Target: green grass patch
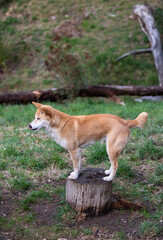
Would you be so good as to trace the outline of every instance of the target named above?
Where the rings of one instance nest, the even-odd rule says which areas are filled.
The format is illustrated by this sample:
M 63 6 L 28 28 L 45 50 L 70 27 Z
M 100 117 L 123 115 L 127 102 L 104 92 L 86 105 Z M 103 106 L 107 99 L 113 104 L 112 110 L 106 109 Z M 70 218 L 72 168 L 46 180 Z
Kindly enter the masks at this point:
M 163 155 L 163 149 L 156 146 L 154 144 L 153 140 L 149 139 L 145 141 L 144 145 L 140 146 L 139 147 L 136 152 L 137 152 L 137 154 L 138 158 L 142 159 L 146 159 L 146 158 L 154 160 L 156 160 L 160 159 Z
M 19 191 L 29 190 L 33 185 L 32 181 L 30 180 L 29 179 L 26 175 L 25 177 L 23 173 L 22 175 L 20 173 L 16 174 L 11 180 L 10 183 L 12 188 Z
M 25 197 L 23 197 L 25 198 L 21 200 L 20 205 L 23 210 L 30 210 L 30 205 L 35 203 L 40 200 L 50 198 L 50 194 L 44 190 L 42 189 L 38 190 L 36 190 L 30 193 Z
M 129 162 L 126 160 L 120 158 L 118 162 L 118 169 L 116 175 L 122 177 L 131 177 L 135 176 L 135 173 L 133 169 L 132 171 L 132 169 Z
M 59 207 L 58 206 L 57 213 L 57 220 L 59 221 L 66 222 L 70 222 L 70 220 L 72 224 L 73 220 L 74 222 L 77 215 L 77 212 L 71 208 L 69 204 L 65 203 L 65 204 Z
M 99 143 L 99 142 L 94 145 L 88 148 L 88 149 L 85 154 L 86 156 L 87 164 L 97 164 L 102 163 L 105 159 L 105 161 L 108 160 L 108 156 L 106 150 L 106 145 L 103 143 Z
M 118 232 L 114 234 L 113 239 L 114 240 L 127 240 L 128 239 L 127 234 L 122 231 L 120 232 Z
M 161 229 L 158 223 L 151 221 L 144 221 L 141 225 L 140 229 L 141 233 L 145 236 L 149 236 L 150 235 L 154 237 L 155 236 L 159 234 L 161 230 Z

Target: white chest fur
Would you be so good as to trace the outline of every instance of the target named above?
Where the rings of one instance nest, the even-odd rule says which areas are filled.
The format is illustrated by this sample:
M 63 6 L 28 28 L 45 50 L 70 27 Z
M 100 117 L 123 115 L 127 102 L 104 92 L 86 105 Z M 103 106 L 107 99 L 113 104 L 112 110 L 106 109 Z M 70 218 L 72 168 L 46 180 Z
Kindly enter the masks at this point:
M 50 128 L 46 130 L 48 134 L 49 135 L 54 139 L 57 144 L 66 149 L 67 149 L 67 144 L 68 146 L 67 141 L 67 140 L 62 137 L 59 132 L 58 129 L 54 128 Z

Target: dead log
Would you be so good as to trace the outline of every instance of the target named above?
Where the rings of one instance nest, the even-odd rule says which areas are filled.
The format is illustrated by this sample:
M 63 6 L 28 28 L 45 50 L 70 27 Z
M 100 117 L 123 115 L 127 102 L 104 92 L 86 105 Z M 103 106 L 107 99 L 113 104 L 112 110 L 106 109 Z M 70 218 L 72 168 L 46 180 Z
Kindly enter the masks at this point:
M 52 89 L 40 90 L 33 91 L 29 92 L 18 92 L 0 93 L 0 104 L 4 103 L 9 104 L 25 104 L 33 102 L 31 101 L 41 102 L 47 100 L 54 102 L 58 101 L 58 100 L 67 98 L 66 94 L 65 94 L 63 89 L 53 88 Z
M 108 97 L 110 92 L 115 95 L 128 95 L 147 96 L 151 95 L 154 96 L 159 95 L 163 95 L 163 87 L 157 86 L 130 86 L 112 85 L 96 85 L 98 86 L 93 86 L 88 88 L 82 89 L 80 90 L 79 95 L 79 96 L 83 97 L 85 96 L 90 97 L 99 96 Z
M 120 95 L 150 96 L 163 95 L 163 87 L 157 86 L 131 86 L 109 85 L 96 85 L 98 86 L 93 86 L 86 88 L 81 89 L 76 95 L 76 96 L 83 97 L 109 97 L 113 99 L 115 98 L 115 102 L 118 102 L 118 98 L 115 96 Z M 62 88 L 53 88 L 51 89 L 34 91 L 30 92 L 16 92 L 4 93 L 0 93 L 0 104 L 6 103 L 7 104 L 25 104 L 30 103 L 33 101 L 40 102 L 48 100 L 49 101 L 54 102 L 65 99 L 69 97 L 66 91 Z
M 70 180 L 68 179 L 66 183 L 66 200 L 70 205 L 72 208 L 78 211 L 86 213 L 88 215 L 95 216 L 107 213 L 110 209 L 112 200 L 112 182 L 107 182 L 103 180 L 103 176 L 104 178 L 106 176 L 103 169 L 91 168 L 86 168 L 88 169 L 83 169 L 80 173 L 79 177 L 75 180 Z
M 158 72 L 159 85 L 162 87 L 163 87 L 163 53 L 161 44 L 161 40 L 159 32 L 156 26 L 156 25 L 151 8 L 149 6 L 141 5 L 135 5 L 134 8 L 134 13 L 138 19 L 139 22 L 142 30 L 147 36 L 151 45 L 151 49 L 153 54 L 155 65 Z

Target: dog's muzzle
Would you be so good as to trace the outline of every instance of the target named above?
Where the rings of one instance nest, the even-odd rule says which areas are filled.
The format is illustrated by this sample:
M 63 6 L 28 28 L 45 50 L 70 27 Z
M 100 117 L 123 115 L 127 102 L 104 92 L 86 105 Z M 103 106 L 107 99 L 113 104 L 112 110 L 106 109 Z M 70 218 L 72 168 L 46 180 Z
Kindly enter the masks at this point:
M 32 128 L 31 124 L 29 124 L 29 128 L 34 131 L 35 131 L 39 128 Z

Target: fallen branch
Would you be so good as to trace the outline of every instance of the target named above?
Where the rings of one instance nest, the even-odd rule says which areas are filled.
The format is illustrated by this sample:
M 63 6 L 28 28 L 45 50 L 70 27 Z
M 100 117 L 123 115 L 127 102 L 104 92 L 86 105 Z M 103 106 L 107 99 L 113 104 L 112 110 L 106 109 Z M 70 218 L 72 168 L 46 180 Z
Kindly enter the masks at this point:
M 118 102 L 118 95 L 132 95 L 147 96 L 151 95 L 154 96 L 159 95 L 163 95 L 163 87 L 157 86 L 148 86 L 150 87 L 142 86 L 130 86 L 108 85 L 96 85 L 98 86 L 93 86 L 82 89 L 76 94 L 76 97 L 109 97 Z M 53 102 L 54 102 L 68 98 L 69 96 L 65 90 L 66 89 L 60 88 L 51 88 L 53 89 L 42 90 L 27 92 L 16 92 L 4 93 L 0 93 L 0 104 L 6 103 L 7 104 L 25 104 L 33 102 L 31 101 L 41 102 L 47 100 Z
M 149 49 L 140 49 L 131 51 L 126 53 L 122 55 L 116 59 L 118 61 L 130 55 L 136 55 L 144 53 L 152 53 L 152 52 L 151 48 L 147 48 Z
M 143 205 L 138 203 L 134 203 L 130 201 L 123 200 L 119 197 L 116 196 L 115 198 L 115 195 L 111 206 L 112 209 L 125 209 L 140 210 L 145 209 L 147 208 Z

